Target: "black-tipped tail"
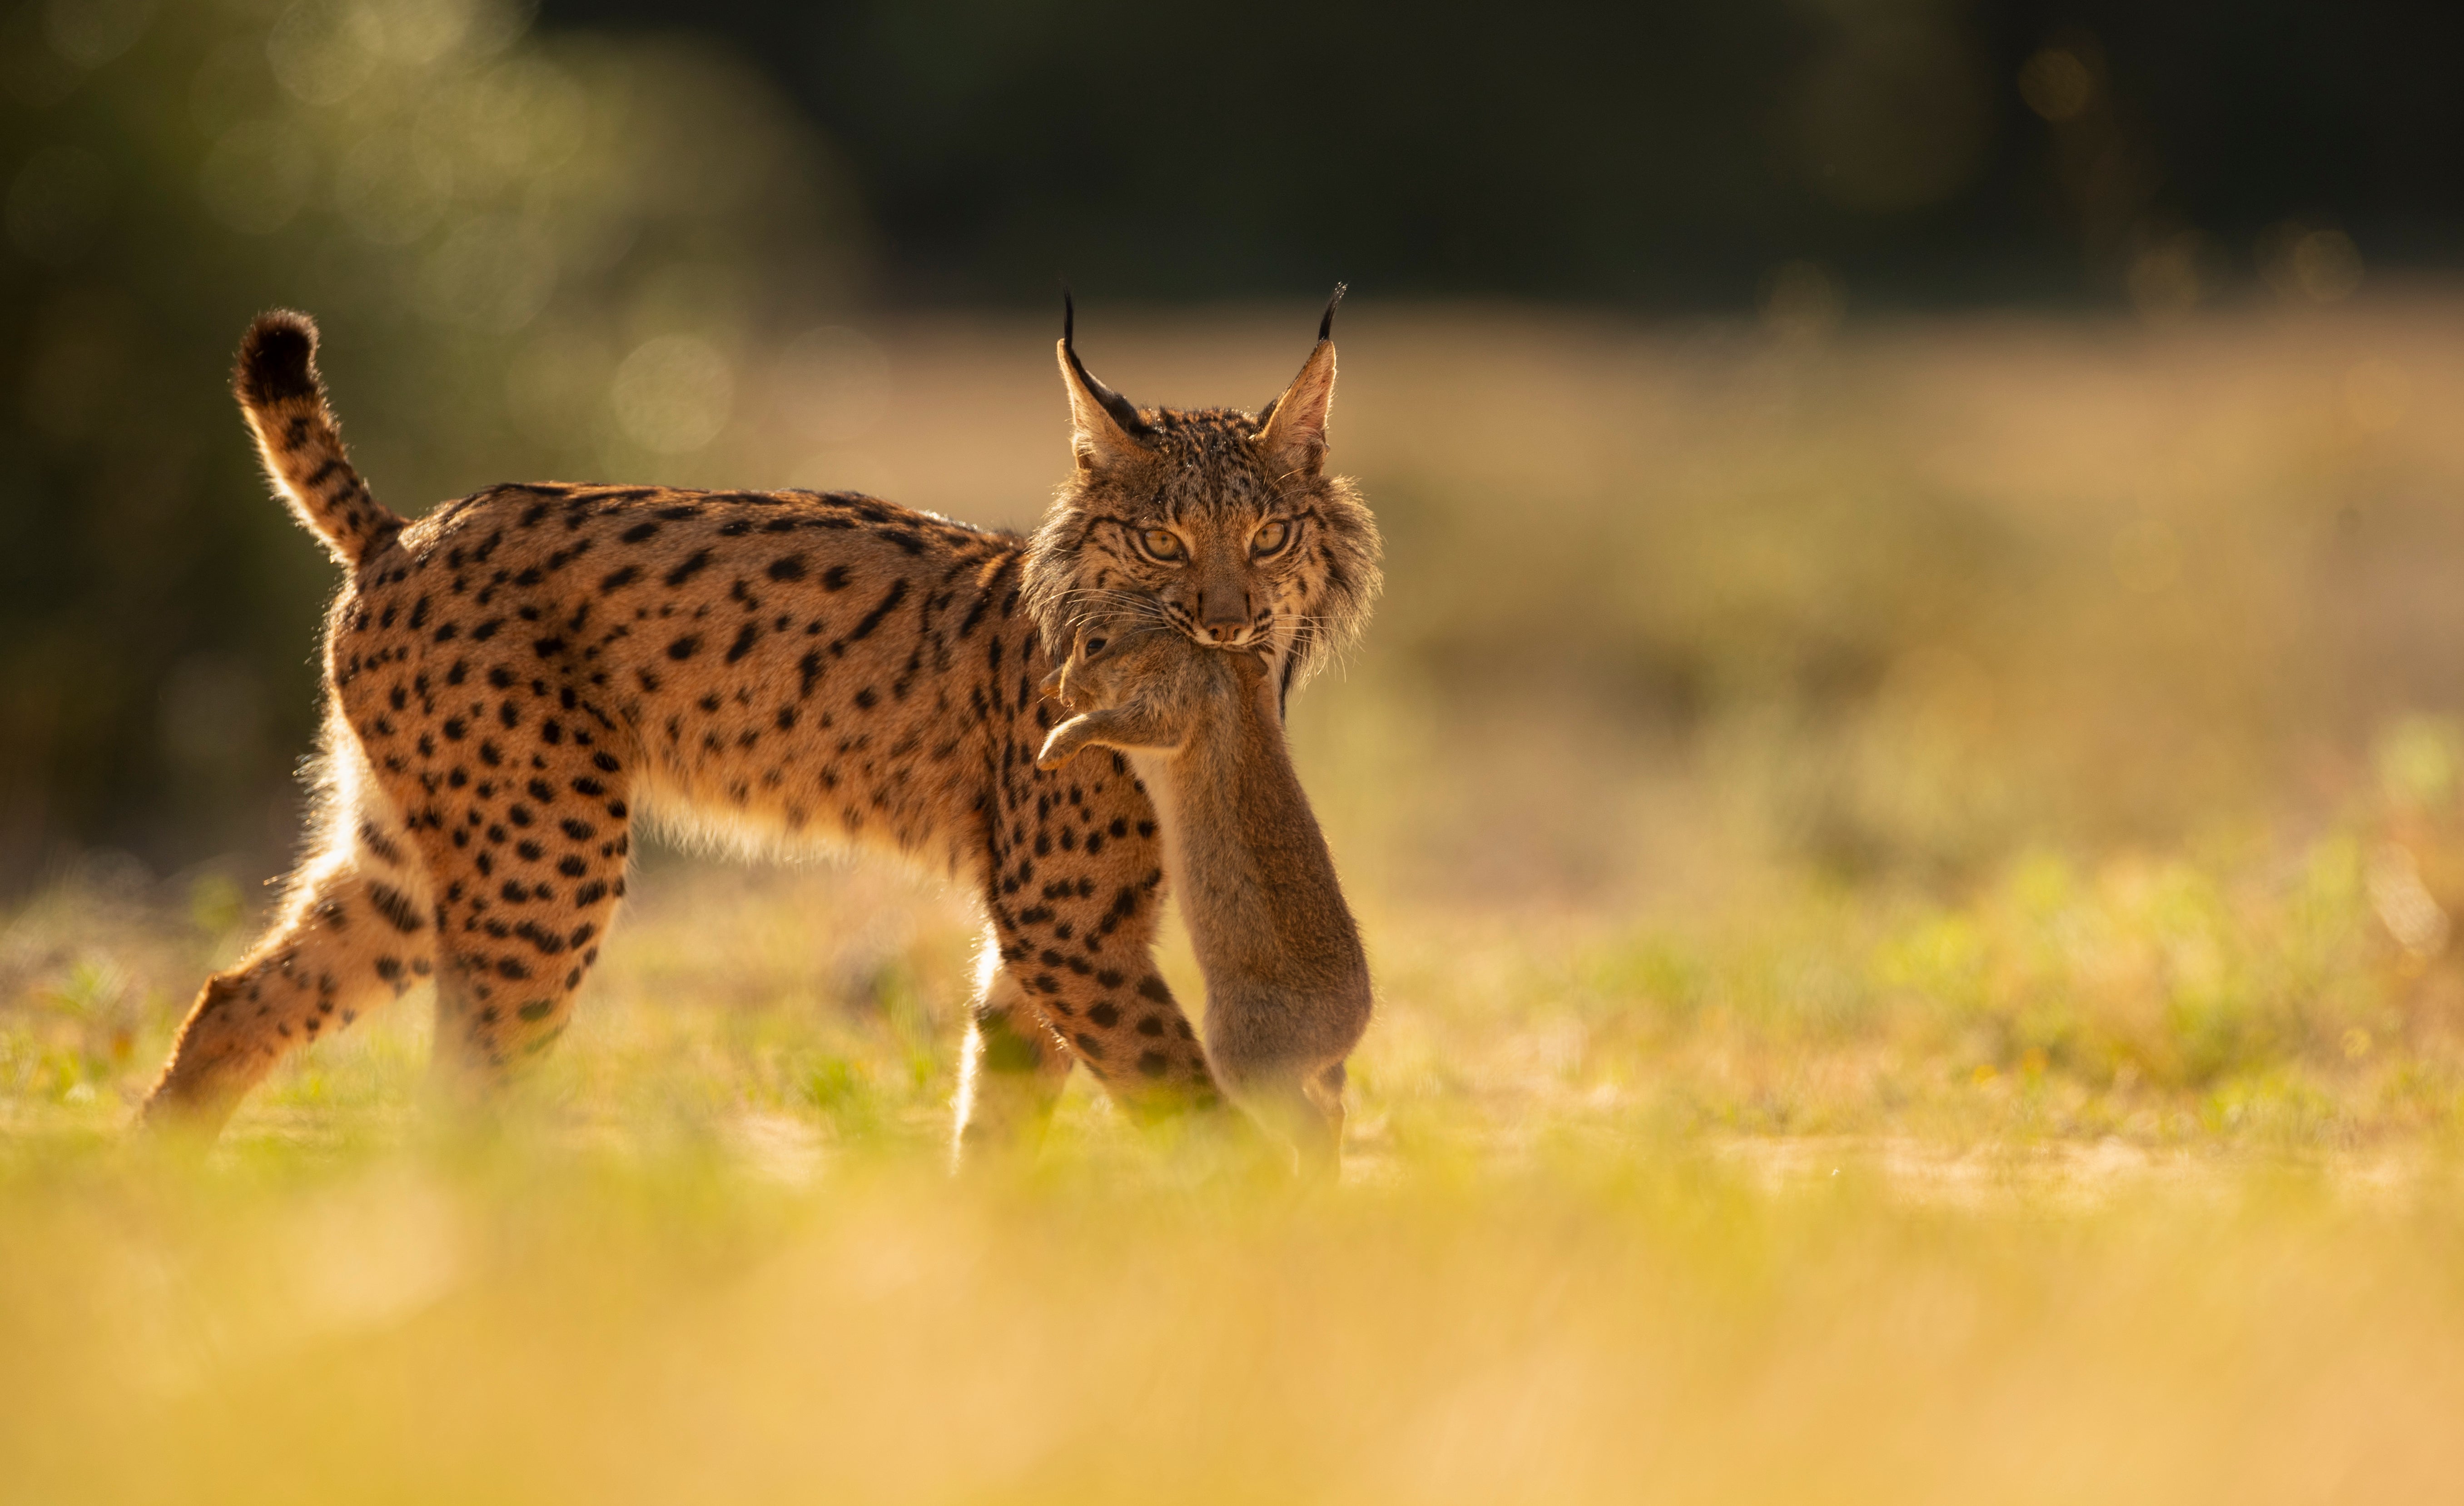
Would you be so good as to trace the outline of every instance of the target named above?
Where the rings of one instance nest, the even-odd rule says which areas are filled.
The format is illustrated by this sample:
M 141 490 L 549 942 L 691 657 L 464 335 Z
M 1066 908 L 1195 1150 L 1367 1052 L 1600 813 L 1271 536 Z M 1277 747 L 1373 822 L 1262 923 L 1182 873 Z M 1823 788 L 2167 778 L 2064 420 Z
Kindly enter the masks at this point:
M 405 520 L 375 500 L 348 460 L 314 361 L 319 338 L 313 319 L 294 311 L 275 311 L 259 316 L 243 338 L 232 383 L 275 489 L 301 520 L 346 567 L 356 568 L 375 547 L 400 530 Z
M 319 335 L 314 320 L 303 313 L 278 309 L 257 316 L 243 338 L 234 376 L 234 391 L 240 402 L 251 406 L 267 406 L 287 398 L 321 398 L 322 385 L 314 362 Z

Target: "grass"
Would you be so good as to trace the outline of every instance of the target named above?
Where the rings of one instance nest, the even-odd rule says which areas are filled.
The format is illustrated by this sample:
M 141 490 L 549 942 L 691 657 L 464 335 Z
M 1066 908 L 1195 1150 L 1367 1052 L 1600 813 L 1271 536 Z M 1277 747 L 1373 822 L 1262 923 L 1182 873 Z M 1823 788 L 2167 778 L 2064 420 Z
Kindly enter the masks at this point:
M 1338 429 L 1393 536 L 1393 598 L 1358 665 L 1296 703 L 1294 740 L 1372 944 L 1381 1013 L 1356 1062 L 1345 1185 L 1282 1187 L 1125 1124 L 1076 1083 L 1035 1167 L 954 1183 L 942 1154 L 974 924 L 963 897 L 876 865 L 748 869 L 653 852 L 567 1043 L 494 1124 L 442 1123 L 420 1106 L 426 1023 L 416 997 L 286 1065 L 202 1163 L 161 1156 L 121 1130 L 199 977 L 250 939 L 260 874 L 236 859 L 165 877 L 96 854 L 0 913 L 0 1499 L 70 1500 L 748 1501 L 2403 1500 L 2450 1495 L 2464 1401 L 2464 983 L 2447 920 L 2464 900 L 2464 735 L 2437 673 L 2464 645 L 2445 600 L 2464 554 L 2435 503 L 2464 480 L 2464 449 L 2428 418 L 2463 381 L 2454 306 L 2431 298 L 2321 316 L 2251 312 L 2153 332 L 1999 322 L 1874 330 L 1815 347 L 1732 331 L 1630 333 L 1498 316 L 1361 327 Z M 1050 413 L 1002 410 L 986 375 L 1008 331 L 886 335 L 903 401 L 861 457 L 948 512 L 1050 469 Z M 1205 322 L 1133 334 L 1100 370 L 1132 392 L 1177 400 L 1203 367 L 1282 380 L 1289 353 Z M 979 445 L 933 447 L 906 426 L 962 405 L 987 412 Z M 1185 996 L 1202 992 L 1178 944 L 1164 968 Z
M 1781 1195 L 1684 1152 L 1553 1158 L 1527 1174 L 1299 1197 L 1070 1177 L 975 1192 L 874 1167 L 789 1189 L 715 1156 L 626 1159 L 538 1151 L 306 1168 L 245 1159 L 209 1186 L 127 1168 L 59 1172 L 11 1186 L 0 1324 L 11 1343 L 5 1435 L 18 1499 L 473 1500 L 2374 1500 L 2435 1498 L 2453 1479 L 2464 1303 L 2453 1275 L 2464 1233 L 2442 1196 L 2351 1198 L 2315 1175 L 2137 1190 L 2079 1211 L 2016 1192 L 1960 1209 L 1898 1200 L 1862 1163 Z
M 1956 905 L 1808 886 L 1783 903 L 1690 922 L 1374 907 L 1385 1012 L 1357 1061 L 1351 1172 L 1339 1190 L 1265 1185 L 1134 1131 L 1076 1087 L 1036 1168 L 959 1183 L 942 1171 L 951 1037 L 972 941 L 963 905 L 888 869 L 740 871 L 656 858 L 575 1037 L 500 1124 L 474 1130 L 420 1109 L 424 1021 L 398 1009 L 286 1069 L 205 1164 L 162 1159 L 117 1132 L 193 974 L 245 935 L 211 875 L 170 885 L 96 871 L 17 914 L 9 958 L 48 957 L 54 984 L 0 1035 L 0 1474 L 10 1498 L 45 1501 L 1374 1500 L 2371 1501 L 2439 1497 L 2464 1455 L 2449 1421 L 2464 1402 L 2464 1230 L 2450 973 L 2388 940 L 2358 842 L 2333 836 L 2289 865 L 2121 858 L 2092 868 L 2035 855 Z

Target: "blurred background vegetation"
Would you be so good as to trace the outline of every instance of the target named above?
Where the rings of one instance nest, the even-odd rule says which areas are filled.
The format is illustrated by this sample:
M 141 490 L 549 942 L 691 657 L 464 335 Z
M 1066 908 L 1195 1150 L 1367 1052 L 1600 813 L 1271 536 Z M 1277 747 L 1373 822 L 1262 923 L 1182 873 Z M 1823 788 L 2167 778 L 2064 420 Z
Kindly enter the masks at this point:
M 2255 0 L 1647 0 L 1622 6 L 1141 7 L 1096 0 L 0 0 L 0 1496 L 33 1499 L 461 1500 L 884 1499 L 1629 1500 L 1640 1476 L 1694 1500 L 2448 1499 L 2464 1380 L 2464 8 Z M 743 869 L 654 848 L 570 1037 L 491 1135 L 416 1113 L 429 1011 L 389 1009 L 285 1063 L 202 1168 L 155 1164 L 123 1132 L 203 975 L 247 949 L 296 839 L 330 563 L 265 493 L 226 387 L 238 333 L 265 306 L 307 307 L 361 467 L 405 513 L 508 477 L 856 488 L 985 524 L 1029 524 L 1067 464 L 1050 341 L 1065 274 L 1092 368 L 1143 402 L 1261 404 L 1292 375 L 1330 283 L 1350 280 L 1333 441 L 1386 527 L 1391 591 L 1357 658 L 1294 702 L 1294 745 L 1375 961 L 1379 1016 L 1352 1064 L 1345 1195 L 1296 1199 L 1152 1150 L 1077 1081 L 1034 1177 L 976 1183 L 940 1174 L 977 916 L 966 894 L 889 865 Z M 1203 980 L 1170 929 L 1160 966 L 1193 1003 Z
M 1046 357 L 1056 282 L 1076 281 L 1095 368 L 1143 401 L 1259 404 L 1289 375 L 1327 284 L 1352 280 L 1337 456 L 1365 480 L 1392 541 L 1392 595 L 1349 684 L 1308 697 L 1297 731 L 1354 870 L 1382 882 L 1606 903 L 1712 887 L 1743 864 L 1952 894 L 2038 847 L 2090 853 L 2264 824 L 2314 829 L 2387 801 L 2385 768 L 2444 796 L 2464 617 L 2454 606 L 2464 309 L 2449 277 L 2464 246 L 2464 98 L 2449 86 L 2464 26 L 2448 8 L 1807 1 L 1593 8 L 1249 11 L 1041 4 L 657 5 L 623 0 L 23 0 L 0 27 L 0 889 L 24 890 L 99 847 L 168 870 L 273 871 L 297 831 L 291 769 L 314 732 L 313 635 L 331 568 L 263 493 L 224 384 L 236 332 L 263 306 L 310 308 L 361 467 L 402 512 L 513 476 L 856 487 L 983 523 L 1027 524 L 1059 472 L 1061 407 Z

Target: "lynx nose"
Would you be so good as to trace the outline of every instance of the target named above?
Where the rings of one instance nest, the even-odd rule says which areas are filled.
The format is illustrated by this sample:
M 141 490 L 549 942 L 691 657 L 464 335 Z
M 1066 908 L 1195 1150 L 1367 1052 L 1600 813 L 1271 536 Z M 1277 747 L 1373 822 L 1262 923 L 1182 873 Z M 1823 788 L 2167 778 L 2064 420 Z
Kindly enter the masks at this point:
M 1245 593 L 1209 593 L 1202 604 L 1199 626 L 1207 642 L 1217 645 L 1233 644 L 1241 638 L 1248 625 Z

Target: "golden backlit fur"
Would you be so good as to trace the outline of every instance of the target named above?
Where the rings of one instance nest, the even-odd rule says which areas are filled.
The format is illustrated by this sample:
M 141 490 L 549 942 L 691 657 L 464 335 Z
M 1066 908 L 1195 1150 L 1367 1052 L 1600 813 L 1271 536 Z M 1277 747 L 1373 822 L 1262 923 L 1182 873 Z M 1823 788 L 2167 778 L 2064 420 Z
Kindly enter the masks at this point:
M 1087 373 L 1066 334 L 1058 352 L 1072 404 L 1077 469 L 1029 543 L 1025 600 L 1051 643 L 1066 644 L 1079 621 L 1128 612 L 1154 620 L 1201 644 L 1261 647 L 1274 671 L 1281 698 L 1358 638 L 1380 588 L 1380 542 L 1374 519 L 1350 478 L 1325 473 L 1326 433 L 1336 368 L 1331 304 L 1315 348 L 1288 389 L 1257 416 L 1232 409 L 1136 408 Z M 1274 548 L 1261 542 L 1280 528 Z
M 986 975 L 971 1012 L 957 1112 L 960 1143 L 1032 1141 L 1071 1065 L 1084 1065 L 1138 1116 L 1220 1103 L 1199 1041 L 1149 955 L 1167 881 L 1163 839 L 1146 792 L 1119 754 L 1058 775 L 1034 765 L 1053 712 L 1035 688 L 1049 667 L 1042 630 L 1087 600 L 1224 637 L 1226 602 L 1238 602 L 1232 641 L 1256 644 L 1294 676 L 1356 629 L 1375 587 L 1375 533 L 1350 485 L 1316 475 L 1333 354 L 1326 338 L 1272 416 L 1153 413 L 1128 447 L 1086 428 L 1090 379 L 1067 359 L 1083 465 L 1032 543 L 850 493 L 711 492 L 562 483 L 493 487 L 408 522 L 375 501 L 347 460 L 313 360 L 317 333 L 305 316 L 273 313 L 250 330 L 234 384 L 277 491 L 349 571 L 327 619 L 324 822 L 266 940 L 203 989 L 147 1108 L 149 1118 L 214 1126 L 287 1051 L 433 977 L 438 1067 L 448 1080 L 484 1090 L 557 1039 L 626 890 L 632 832 L 643 813 L 756 845 L 856 844 L 896 851 L 969 884 L 987 911 Z M 1190 572 L 1118 557 L 1117 524 L 1134 514 L 1190 530 Z M 1241 529 L 1269 514 L 1299 519 L 1298 537 L 1271 560 L 1240 552 Z

